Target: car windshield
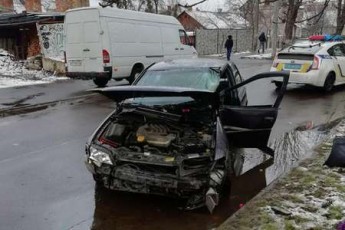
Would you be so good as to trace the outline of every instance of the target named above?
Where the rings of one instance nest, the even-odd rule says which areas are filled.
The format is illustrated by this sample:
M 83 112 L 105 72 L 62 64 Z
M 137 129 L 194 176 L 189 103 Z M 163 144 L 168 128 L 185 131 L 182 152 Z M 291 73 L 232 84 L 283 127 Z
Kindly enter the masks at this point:
M 141 86 L 151 86 L 174 87 L 182 87 L 203 90 L 215 91 L 218 86 L 220 77 L 218 72 L 210 68 L 197 68 L 199 69 L 191 68 L 186 69 L 175 69 L 159 70 L 147 71 L 137 83 L 136 85 Z
M 177 87 L 192 88 L 198 90 L 204 90 L 215 91 L 219 84 L 220 75 L 218 69 L 208 68 L 184 68 L 180 69 L 154 70 L 147 71 L 136 84 L 138 86 L 146 86 L 169 87 Z M 150 106 L 157 105 L 173 105 L 189 103 L 193 103 L 194 99 L 190 97 L 187 97 L 151 97 L 137 98 L 127 99 L 124 104 L 137 104 Z

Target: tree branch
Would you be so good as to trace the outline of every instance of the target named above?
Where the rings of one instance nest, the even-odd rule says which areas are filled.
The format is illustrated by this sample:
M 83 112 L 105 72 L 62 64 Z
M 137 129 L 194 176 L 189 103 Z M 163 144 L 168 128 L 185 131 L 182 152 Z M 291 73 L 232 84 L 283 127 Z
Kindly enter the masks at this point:
M 315 15 L 313 15 L 313 16 L 303 20 L 297 21 L 294 23 L 301 23 L 305 21 L 309 21 L 313 19 L 318 17 L 318 18 L 314 24 L 316 24 L 321 18 L 324 13 L 325 9 L 327 8 L 330 1 L 331 0 L 325 0 L 324 6 L 323 7 L 321 11 Z
M 98 3 L 100 7 L 101 6 L 102 8 L 109 7 L 107 6 L 113 7 L 113 2 L 105 2 L 103 1 Z
M 207 0 L 202 0 L 198 2 L 190 5 L 187 4 L 183 5 L 179 3 L 178 2 L 178 6 L 186 8 L 192 7 L 202 3 L 206 1 Z

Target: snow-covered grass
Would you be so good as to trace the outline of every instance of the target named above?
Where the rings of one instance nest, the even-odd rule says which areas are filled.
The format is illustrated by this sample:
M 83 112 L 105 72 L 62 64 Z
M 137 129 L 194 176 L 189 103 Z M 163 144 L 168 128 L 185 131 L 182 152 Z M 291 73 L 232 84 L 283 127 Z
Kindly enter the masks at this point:
M 324 229 L 336 229 L 341 225 L 345 230 L 345 168 L 329 168 L 323 165 L 325 161 L 330 154 L 334 137 L 345 135 L 345 119 L 336 126 L 332 129 L 325 141 L 315 149 L 315 153 L 312 157 L 305 160 L 297 167 L 284 177 L 279 179 L 246 205 L 242 209 L 223 224 L 219 229 Z
M 68 79 L 64 77 L 56 77 L 53 73 L 49 73 L 42 70 L 29 70 L 25 68 L 25 61 L 14 61 L 11 55 L 6 51 L 0 48 L 0 88 L 15 87 L 20 86 L 49 83 L 59 80 Z

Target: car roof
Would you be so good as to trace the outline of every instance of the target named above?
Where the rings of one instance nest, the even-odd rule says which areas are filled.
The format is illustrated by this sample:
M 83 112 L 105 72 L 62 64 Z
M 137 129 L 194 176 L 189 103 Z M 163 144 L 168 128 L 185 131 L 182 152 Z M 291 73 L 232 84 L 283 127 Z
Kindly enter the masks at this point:
M 233 64 L 223 60 L 218 59 L 200 58 L 193 58 L 189 59 L 180 59 L 168 60 L 156 63 L 149 68 L 149 70 L 155 70 L 153 71 L 160 70 L 188 68 L 193 68 L 191 69 L 198 68 L 218 68 L 222 69 L 228 64 Z
M 327 49 L 331 47 L 336 44 L 345 44 L 342 42 L 329 42 L 311 41 L 301 41 L 303 42 L 298 42 L 290 46 L 279 52 L 280 53 L 284 53 L 303 54 L 315 54 L 322 50 Z

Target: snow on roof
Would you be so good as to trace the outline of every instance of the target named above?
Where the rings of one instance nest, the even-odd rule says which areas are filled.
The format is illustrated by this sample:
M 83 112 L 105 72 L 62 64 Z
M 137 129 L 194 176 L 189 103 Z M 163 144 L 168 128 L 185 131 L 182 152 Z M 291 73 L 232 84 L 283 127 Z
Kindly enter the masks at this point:
M 183 11 L 192 17 L 196 20 L 206 29 L 217 29 L 242 28 L 246 26 L 247 25 L 247 21 L 243 18 L 239 16 L 232 13 L 223 12 L 219 13 L 218 12 L 198 11 Z

